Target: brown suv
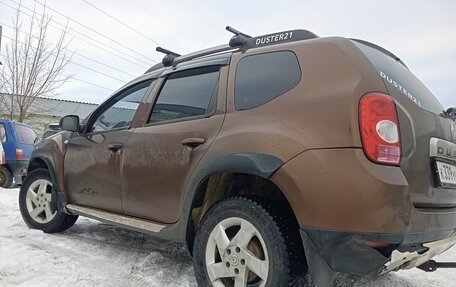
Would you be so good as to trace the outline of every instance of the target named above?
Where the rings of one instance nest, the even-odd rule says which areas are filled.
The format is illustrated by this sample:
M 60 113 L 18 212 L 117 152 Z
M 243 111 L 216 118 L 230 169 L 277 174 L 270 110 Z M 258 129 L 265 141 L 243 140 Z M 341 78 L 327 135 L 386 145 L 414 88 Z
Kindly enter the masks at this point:
M 194 257 L 196 280 L 202 286 L 287 286 L 295 284 L 309 271 L 320 286 L 327 286 L 339 272 L 371 278 L 392 271 L 417 267 L 456 244 L 456 129 L 452 116 L 396 56 L 382 48 L 364 41 L 338 37 L 320 38 L 306 30 L 294 30 L 252 38 L 229 27 L 235 35 L 228 44 L 182 56 L 160 48 L 166 55 L 162 62 L 121 88 L 80 124 L 78 116 L 67 116 L 60 121 L 64 131 L 41 142 L 34 151 L 28 168 L 29 173 L 20 191 L 20 211 L 28 226 L 50 233 L 63 231 L 74 224 L 79 214 L 155 235 L 160 238 L 187 243 Z

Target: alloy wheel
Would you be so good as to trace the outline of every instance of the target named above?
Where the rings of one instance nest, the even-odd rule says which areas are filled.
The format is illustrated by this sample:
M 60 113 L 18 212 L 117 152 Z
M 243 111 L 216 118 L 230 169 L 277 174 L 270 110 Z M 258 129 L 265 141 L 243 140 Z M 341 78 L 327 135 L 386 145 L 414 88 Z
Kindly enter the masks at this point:
M 264 240 L 256 227 L 245 219 L 235 217 L 231 217 L 225 219 L 216 225 L 212 231 L 206 246 L 206 267 L 209 278 L 214 286 L 231 286 L 238 287 L 252 285 L 261 287 L 265 285 L 268 277 L 269 265 L 268 254 Z
M 27 191 L 26 196 L 26 204 L 27 210 L 31 218 L 38 223 L 44 224 L 50 222 L 56 215 L 57 211 L 52 211 L 51 205 L 52 185 L 50 182 L 44 179 L 38 179 L 32 183 Z

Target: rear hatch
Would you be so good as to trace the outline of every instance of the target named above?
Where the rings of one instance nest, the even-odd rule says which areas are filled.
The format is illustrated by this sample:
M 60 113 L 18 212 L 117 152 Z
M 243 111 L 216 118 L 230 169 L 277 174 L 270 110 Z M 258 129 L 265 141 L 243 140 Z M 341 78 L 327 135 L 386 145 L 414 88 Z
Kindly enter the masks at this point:
M 427 87 L 397 58 L 387 51 L 370 43 L 354 40 L 354 44 L 363 52 L 372 63 L 383 80 L 390 95 L 396 101 L 399 119 L 402 155 L 400 166 L 409 184 L 411 198 L 416 208 L 449 208 L 456 207 L 456 124 L 444 114 L 444 108 Z
M 19 151 L 17 150 L 22 151 L 22 160 L 29 160 L 34 147 L 34 145 L 37 139 L 37 135 L 31 127 L 15 122 L 14 123 L 14 127 L 16 134 L 17 140 L 17 144 L 16 155 Z

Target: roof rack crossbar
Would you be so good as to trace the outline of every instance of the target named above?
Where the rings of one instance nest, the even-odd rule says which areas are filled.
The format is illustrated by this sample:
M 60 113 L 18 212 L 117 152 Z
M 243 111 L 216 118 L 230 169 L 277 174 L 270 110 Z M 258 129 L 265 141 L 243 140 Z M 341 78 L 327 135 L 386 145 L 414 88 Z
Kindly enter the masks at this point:
M 247 38 L 252 38 L 251 36 L 241 32 L 229 26 L 226 26 L 226 30 L 236 35 L 241 35 Z
M 161 63 L 166 67 L 167 66 L 176 65 L 180 63 L 200 57 L 237 49 L 243 51 L 253 48 L 278 44 L 318 38 L 316 34 L 306 30 L 292 30 L 254 37 L 252 37 L 237 30 L 227 25 L 226 30 L 234 34 L 235 34 L 230 40 L 228 45 L 222 45 L 206 49 L 182 56 L 178 54 L 160 47 L 156 47 L 158 51 L 166 54 Z M 152 71 L 151 67 L 148 71 Z
M 163 54 L 169 55 L 173 55 L 177 57 L 182 55 L 179 55 L 181 54 L 176 53 L 161 47 L 157 47 L 156 50 L 158 52 L 165 53 Z

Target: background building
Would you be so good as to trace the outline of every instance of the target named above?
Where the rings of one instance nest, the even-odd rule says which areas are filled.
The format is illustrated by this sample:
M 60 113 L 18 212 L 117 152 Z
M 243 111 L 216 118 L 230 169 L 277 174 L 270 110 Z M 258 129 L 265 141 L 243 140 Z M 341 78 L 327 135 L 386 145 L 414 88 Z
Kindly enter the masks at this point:
M 98 106 L 97 104 L 50 98 L 37 98 L 32 104 L 29 109 L 26 117 L 24 123 L 32 126 L 37 134 L 41 135 L 48 130 L 50 124 L 58 124 L 59 121 L 63 116 L 71 114 L 78 115 L 82 120 L 86 117 Z M 7 108 L 4 103 L 9 103 L 8 99 L 12 96 L 8 94 L 0 94 L 3 99 L 0 102 L 0 118 L 5 119 L 10 119 L 10 109 Z M 13 111 L 14 116 L 18 114 L 18 111 Z

